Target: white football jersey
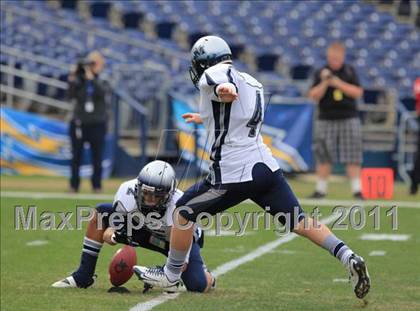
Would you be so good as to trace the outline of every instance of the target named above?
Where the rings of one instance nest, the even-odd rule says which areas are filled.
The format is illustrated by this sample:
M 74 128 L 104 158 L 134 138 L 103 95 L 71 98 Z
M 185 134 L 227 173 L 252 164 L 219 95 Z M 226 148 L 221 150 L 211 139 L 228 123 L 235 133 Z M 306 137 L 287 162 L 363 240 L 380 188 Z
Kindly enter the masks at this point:
M 207 69 L 203 74 L 199 82 L 200 95 L 199 112 L 207 132 L 207 146 L 210 156 L 210 180 L 212 184 L 238 183 L 252 180 L 252 167 L 259 162 L 263 162 L 273 171 L 279 169 L 278 163 L 272 155 L 270 150 L 263 142 L 260 132 L 265 110 L 264 93 L 263 86 L 254 78 L 247 73 L 239 72 L 230 64 L 221 63 Z M 231 103 L 222 103 L 216 93 L 216 88 L 219 84 L 228 82 L 233 83 L 236 87 L 238 95 L 237 99 Z
M 132 179 L 121 184 L 118 190 L 115 195 L 113 205 L 115 207 L 115 211 L 125 214 L 131 213 L 139 211 L 137 207 L 135 196 L 135 188 L 137 183 L 137 179 Z M 173 213 L 176 206 L 176 202 L 183 194 L 182 190 L 176 189 L 174 193 L 171 197 L 167 203 L 167 209 L 165 215 L 159 220 L 153 217 L 153 226 L 160 228 L 158 229 L 152 229 L 148 228 L 146 221 L 144 225 L 146 229 L 159 236 L 169 240 L 169 230 L 173 223 Z M 160 221 L 160 227 L 155 225 Z

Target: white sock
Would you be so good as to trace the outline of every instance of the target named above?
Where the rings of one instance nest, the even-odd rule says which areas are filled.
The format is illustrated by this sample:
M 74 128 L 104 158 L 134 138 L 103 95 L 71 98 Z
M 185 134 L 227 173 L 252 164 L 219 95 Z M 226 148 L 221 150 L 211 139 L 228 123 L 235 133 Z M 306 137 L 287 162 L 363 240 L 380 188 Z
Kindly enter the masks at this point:
M 175 248 L 170 248 L 166 263 L 164 267 L 164 271 L 168 279 L 173 282 L 180 279 L 182 273 L 182 269 L 186 260 L 186 258 L 189 252 L 189 249 L 185 250 L 187 251 L 182 251 L 174 249 Z
M 169 270 L 165 264 L 164 268 L 164 272 L 169 280 L 172 281 L 178 280 L 180 277 L 179 273 L 175 273 L 170 270 L 170 268 Z
M 327 193 L 328 184 L 327 180 L 323 179 L 318 179 L 316 183 L 316 191 L 320 193 L 325 194 Z
M 346 267 L 348 267 L 349 263 L 349 258 L 353 253 L 353 252 L 344 242 L 339 239 L 332 233 L 322 242 L 321 247 L 322 247 L 327 250 L 334 256 Z
M 346 249 L 343 253 L 344 254 L 341 254 L 340 258 L 339 258 L 342 264 L 346 267 L 350 266 L 349 265 L 349 258 L 353 253 L 354 252 L 350 249 Z
M 351 186 L 353 193 L 361 192 L 361 190 L 360 179 L 358 178 L 355 178 L 351 179 Z

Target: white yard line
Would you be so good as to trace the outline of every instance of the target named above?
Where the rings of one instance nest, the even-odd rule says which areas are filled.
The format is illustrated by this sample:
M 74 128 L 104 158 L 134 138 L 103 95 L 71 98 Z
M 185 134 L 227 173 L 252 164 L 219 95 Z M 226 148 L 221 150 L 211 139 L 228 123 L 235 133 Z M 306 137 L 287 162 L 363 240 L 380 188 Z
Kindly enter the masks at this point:
M 293 233 L 263 245 L 259 247 L 247 254 L 238 258 L 225 263 L 212 270 L 212 273 L 217 277 L 231 271 L 244 264 L 254 260 L 272 251 L 279 246 L 283 244 L 291 241 L 297 237 L 297 235 Z M 168 294 L 164 293 L 148 301 L 139 303 L 131 308 L 130 307 L 130 311 L 143 311 L 150 310 L 155 307 L 166 302 L 166 301 L 177 298 L 181 293 L 172 294 Z M 327 224 L 332 222 L 337 219 L 339 215 L 333 214 L 321 220 L 322 223 Z
M 174 293 L 172 294 L 164 293 L 148 301 L 141 303 L 138 304 L 131 308 L 130 307 L 130 311 L 150 310 L 155 307 L 170 300 L 177 298 L 180 294 L 181 293 Z
M 397 241 L 397 242 L 410 240 L 411 236 L 412 235 L 407 234 L 388 234 L 382 233 L 378 234 L 372 233 L 365 233 L 367 234 L 363 234 L 359 237 L 361 240 L 372 241 Z
M 47 244 L 50 242 L 47 240 L 32 240 L 34 241 L 27 242 L 26 245 L 29 246 L 42 246 Z
M 12 198 L 20 198 L 43 199 L 64 199 L 95 200 L 113 200 L 114 195 L 108 194 L 90 194 L 88 193 L 84 194 L 80 193 L 76 194 L 72 193 L 40 192 L 3 191 L 0 192 L 1 197 Z M 374 206 L 378 205 L 382 207 L 393 207 L 391 206 L 414 208 L 420 209 L 420 202 L 412 201 L 392 201 L 376 200 L 374 201 L 340 200 L 320 199 L 322 200 L 310 199 L 299 199 L 299 201 L 302 205 L 323 206 L 335 206 L 339 205 L 349 207 L 354 205 L 369 206 Z M 246 203 L 253 203 L 249 199 Z
M 371 251 L 368 255 L 371 256 L 384 256 L 386 255 L 386 251 L 380 250 L 375 250 Z

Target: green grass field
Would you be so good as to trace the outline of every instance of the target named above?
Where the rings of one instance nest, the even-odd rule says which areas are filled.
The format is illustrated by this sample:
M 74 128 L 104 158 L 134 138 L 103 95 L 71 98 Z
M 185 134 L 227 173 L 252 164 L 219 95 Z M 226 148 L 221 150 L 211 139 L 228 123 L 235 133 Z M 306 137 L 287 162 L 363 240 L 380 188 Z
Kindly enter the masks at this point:
M 184 293 L 174 299 L 157 306 L 156 310 L 344 310 L 356 309 L 377 310 L 420 310 L 420 203 L 413 207 L 403 207 L 404 203 L 398 207 L 398 230 L 391 230 L 391 217 L 385 215 L 386 207 L 380 209 L 380 231 L 373 228 L 373 217 L 367 217 L 367 225 L 361 230 L 336 230 L 335 233 L 367 260 L 372 280 L 372 289 L 365 302 L 356 299 L 348 283 L 342 281 L 348 276 L 341 264 L 324 250 L 299 237 L 283 244 L 272 251 L 219 277 L 217 289 L 207 294 Z M 77 205 L 94 205 L 105 200 L 79 199 L 33 199 L 29 193 L 23 198 L 11 197 L 10 191 L 41 193 L 46 192 L 64 193 L 67 181 L 57 178 L 27 178 L 2 176 L 1 219 L 1 310 L 127 310 L 141 302 L 145 302 L 162 294 L 158 289 L 142 295 L 142 285 L 134 276 L 126 285 L 131 294 L 108 294 L 109 284 L 107 272 L 109 260 L 118 247 L 104 246 L 101 252 L 97 267 L 98 281 L 94 289 L 54 289 L 49 286 L 54 282 L 68 275 L 78 266 L 84 230 L 60 231 L 26 231 L 14 229 L 14 206 L 37 205 L 39 215 L 42 211 L 64 212 L 74 211 Z M 213 270 L 222 264 L 245 255 L 260 246 L 279 238 L 271 229 L 254 232 L 249 228 L 249 234 L 242 237 L 227 236 L 217 237 L 207 236 L 202 253 L 209 268 Z M 359 238 L 364 233 L 410 234 L 410 239 L 406 241 L 364 241 Z M 146 265 L 163 263 L 165 257 L 147 250 L 137 249 L 138 263 Z M 329 199 L 351 199 L 348 183 L 339 181 L 332 184 Z M 313 189 L 313 183 L 301 180 L 292 180 L 291 184 L 298 196 L 304 199 Z M 410 198 L 404 185 L 396 185 L 395 200 L 402 201 L 419 202 L 419 196 Z M 243 203 L 230 211 L 260 211 L 254 204 Z M 105 183 L 105 192 L 111 194 L 121 180 L 110 180 Z M 323 218 L 331 214 L 332 206 L 319 206 Z M 27 243 L 36 240 L 48 241 L 46 245 L 28 247 Z M 370 251 L 386 251 L 385 256 L 370 256 Z M 311 211 L 314 206 L 304 205 L 305 211 Z M 372 208 L 366 202 L 366 211 Z

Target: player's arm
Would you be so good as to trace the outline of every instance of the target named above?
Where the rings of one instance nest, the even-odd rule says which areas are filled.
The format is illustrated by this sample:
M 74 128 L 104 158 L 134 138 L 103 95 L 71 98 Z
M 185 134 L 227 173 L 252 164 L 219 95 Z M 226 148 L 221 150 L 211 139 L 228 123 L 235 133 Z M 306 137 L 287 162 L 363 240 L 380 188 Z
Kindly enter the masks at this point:
M 235 80 L 235 76 L 232 72 L 232 68 L 229 66 L 216 66 L 205 71 L 199 82 L 199 86 L 200 92 L 212 97 L 212 100 L 225 103 L 231 103 L 238 98 L 238 89 Z
M 112 245 L 116 245 L 118 243 L 113 238 L 114 232 L 115 234 L 115 229 L 111 227 L 108 227 L 105 231 L 103 235 L 103 240 L 108 244 Z
M 199 113 L 193 113 L 189 112 L 182 115 L 182 119 L 183 117 L 186 123 L 191 123 L 202 124 L 203 122 Z
M 109 244 L 112 245 L 119 243 L 131 245 L 131 237 L 127 237 L 127 215 L 130 209 L 131 211 L 130 205 L 134 204 L 130 200 L 130 195 L 133 191 L 126 182 L 121 184 L 114 197 L 113 206 L 114 211 L 112 215 L 116 217 L 110 217 L 110 223 L 108 228 L 104 231 L 103 236 L 104 241 Z
M 221 102 L 228 103 L 232 102 L 238 98 L 237 90 L 235 85 L 233 83 L 227 82 L 228 83 L 223 83 L 218 85 L 215 90 L 216 94 L 217 94 L 221 101 Z
M 110 227 L 106 229 L 104 233 L 103 238 L 105 242 L 111 245 L 122 244 L 124 244 L 132 246 L 139 246 L 139 243 L 138 243 L 132 239 L 133 238 L 129 236 L 128 237 L 126 228 L 125 226 L 118 230 L 114 228 Z

